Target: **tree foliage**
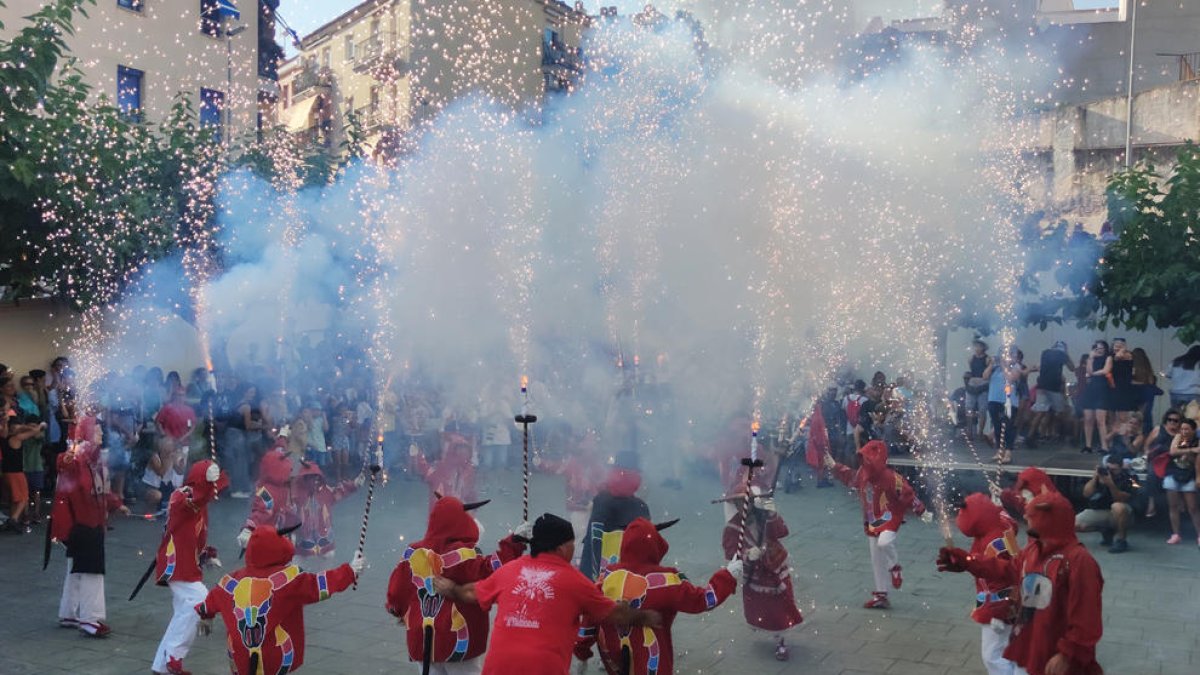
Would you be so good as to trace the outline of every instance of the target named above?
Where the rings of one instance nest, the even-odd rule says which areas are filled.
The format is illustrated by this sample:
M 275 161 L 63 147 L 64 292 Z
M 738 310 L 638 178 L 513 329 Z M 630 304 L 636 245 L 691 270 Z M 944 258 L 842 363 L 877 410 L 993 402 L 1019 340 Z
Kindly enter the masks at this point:
M 1116 239 L 1108 247 L 1100 265 L 1097 292 L 1105 316 L 1110 322 L 1136 330 L 1145 330 L 1151 323 L 1162 328 L 1177 328 L 1180 342 L 1189 343 L 1200 340 L 1200 306 L 1194 293 L 1200 290 L 1200 148 L 1188 141 L 1178 152 L 1177 163 L 1168 178 L 1151 165 L 1140 165 L 1112 176 L 1107 189 L 1108 213 Z

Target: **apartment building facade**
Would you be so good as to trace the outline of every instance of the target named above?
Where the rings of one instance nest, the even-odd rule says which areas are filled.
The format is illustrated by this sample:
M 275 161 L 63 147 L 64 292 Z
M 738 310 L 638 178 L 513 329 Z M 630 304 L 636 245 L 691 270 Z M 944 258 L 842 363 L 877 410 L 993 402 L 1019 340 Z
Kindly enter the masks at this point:
M 582 66 L 580 43 L 589 19 L 579 2 L 574 8 L 556 0 L 502 0 L 486 3 L 466 3 L 447 0 L 367 0 L 300 39 L 300 53 L 280 69 L 279 121 L 291 131 L 336 152 L 345 138 L 345 129 L 353 114 L 364 131 L 366 144 L 375 156 L 391 156 L 405 152 L 415 135 L 411 132 L 434 119 L 446 106 L 467 95 L 479 95 L 515 110 L 539 111 L 548 92 L 568 89 Z
M 203 125 L 217 127 L 221 138 L 236 137 L 273 124 L 277 93 L 276 72 L 283 53 L 275 42 L 275 13 L 280 0 L 95 0 L 95 4 L 84 4 L 84 13 L 75 15 L 73 35 L 64 36 L 71 56 L 96 98 L 102 96 L 128 114 L 151 122 L 165 119 L 179 96 L 187 96 Z M 1 34 L 8 38 L 28 24 L 23 19 L 42 7 L 44 0 L 9 0 L 0 8 Z

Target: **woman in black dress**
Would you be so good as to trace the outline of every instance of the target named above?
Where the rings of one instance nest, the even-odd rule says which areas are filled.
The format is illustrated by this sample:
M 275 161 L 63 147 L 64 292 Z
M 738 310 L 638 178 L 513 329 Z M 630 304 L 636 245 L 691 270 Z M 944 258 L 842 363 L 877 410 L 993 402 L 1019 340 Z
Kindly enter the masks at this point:
M 1108 343 L 1103 340 L 1098 340 L 1093 344 L 1087 367 L 1087 380 L 1080 400 L 1084 415 L 1084 446 L 1081 451 L 1085 453 L 1092 453 L 1093 432 L 1098 436 L 1102 450 L 1107 454 L 1107 419 L 1108 411 L 1111 407 L 1110 378 L 1113 368 L 1113 361 Z
M 1133 382 L 1134 360 L 1133 354 L 1124 338 L 1115 338 L 1113 342 L 1112 368 L 1113 386 L 1110 403 L 1116 415 L 1116 424 L 1121 424 L 1129 419 L 1132 412 L 1139 408 L 1138 391 Z

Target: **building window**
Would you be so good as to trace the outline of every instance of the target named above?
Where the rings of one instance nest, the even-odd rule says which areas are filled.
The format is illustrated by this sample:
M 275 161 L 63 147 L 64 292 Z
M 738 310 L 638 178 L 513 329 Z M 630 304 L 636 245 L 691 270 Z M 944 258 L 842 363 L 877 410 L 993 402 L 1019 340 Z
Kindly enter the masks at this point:
M 327 47 L 322 51 L 322 66 L 327 69 L 331 68 L 331 48 Z
M 225 107 L 225 93 L 217 90 L 202 88 L 200 94 L 199 120 L 202 128 L 214 128 L 214 138 L 217 142 L 221 142 L 223 129 L 222 118 Z
M 350 61 L 355 60 L 355 51 L 354 38 L 353 34 L 347 34 L 344 39 L 345 60 Z
M 117 0 L 117 5 L 128 10 L 136 12 L 141 12 L 143 7 L 143 0 Z
M 221 28 L 221 18 L 219 10 L 218 0 L 200 0 L 200 28 L 201 32 L 212 37 L 220 37 L 222 33 Z
M 140 120 L 142 109 L 142 90 L 144 75 L 143 71 L 118 64 L 117 75 L 117 105 L 120 112 L 130 118 Z

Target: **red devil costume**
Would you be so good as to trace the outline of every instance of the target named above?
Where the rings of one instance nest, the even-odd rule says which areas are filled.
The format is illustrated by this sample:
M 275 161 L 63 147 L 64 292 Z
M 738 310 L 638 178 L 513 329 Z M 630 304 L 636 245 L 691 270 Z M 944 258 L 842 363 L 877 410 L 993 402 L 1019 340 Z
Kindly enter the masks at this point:
M 641 475 L 637 468 L 637 455 L 631 452 L 623 452 L 618 456 L 616 465 L 611 468 L 603 488 L 594 499 L 580 561 L 580 571 L 590 579 L 595 579 L 602 570 L 619 559 L 623 529 L 637 517 L 650 518 L 648 505 L 635 494 L 641 485 Z
M 637 518 L 626 527 L 622 541 L 619 561 L 603 572 L 597 584 L 607 597 L 616 602 L 626 602 L 634 607 L 658 611 L 662 618 L 660 627 L 620 627 L 606 622 L 597 626 L 587 621 L 581 626 L 576 656 L 584 661 L 591 656 L 591 644 L 597 643 L 604 667 L 610 675 L 664 675 L 673 673 L 673 647 L 671 627 L 678 612 L 696 614 L 712 610 L 736 591 L 736 579 L 727 569 L 721 569 L 714 573 L 706 586 L 694 586 L 677 569 L 660 564 L 670 547 L 659 531 L 674 522 L 658 526 L 643 518 Z
M 511 535 L 500 541 L 498 552 L 485 556 L 477 546 L 480 534 L 478 525 L 468 511 L 482 504 L 464 505 L 458 498 L 447 496 L 439 498 L 430 512 L 425 537 L 407 547 L 389 582 L 386 607 L 389 613 L 402 619 L 407 627 L 408 654 L 413 661 L 422 662 L 429 648 L 431 664 L 471 664 L 461 670 L 475 673 L 480 665 L 473 661 L 487 649 L 489 628 L 488 614 L 475 603 L 448 601 L 433 590 L 433 577 L 443 576 L 461 585 L 485 579 L 503 564 L 522 556 L 524 545 L 515 541 Z M 446 671 L 457 670 L 443 665 L 441 669 Z
M 251 512 L 244 526 L 239 540 L 244 546 L 252 531 L 260 526 L 271 525 L 278 530 L 290 527 L 298 522 L 298 517 L 292 497 L 292 485 L 293 461 L 291 456 L 286 450 L 286 438 L 281 437 L 279 442 L 263 456 L 260 462 L 258 479 L 251 500 Z
M 195 609 L 201 618 L 208 620 L 220 613 L 227 633 L 227 648 L 233 672 L 239 675 L 281 675 L 298 670 L 303 664 L 305 640 L 304 606 L 324 600 L 350 586 L 356 580 L 356 569 L 361 570 L 361 557 L 356 557 L 355 561 L 321 573 L 302 572 L 290 562 L 294 554 L 293 543 L 270 525 L 260 525 L 252 532 L 246 551 L 246 567 L 224 576 Z
M 1015 484 L 1010 488 L 1005 488 L 1001 493 L 1002 504 L 1013 513 L 1023 514 L 1028 501 L 1037 495 L 1047 492 L 1057 492 L 1056 488 L 1048 474 L 1038 467 L 1028 467 L 1018 474 Z
M 429 503 L 431 510 L 438 499 L 438 495 L 455 497 L 468 503 L 477 499 L 475 467 L 473 463 L 473 450 L 471 442 L 464 436 L 455 432 L 444 432 L 442 440 L 442 457 L 430 465 L 415 445 L 411 448 L 413 463 L 417 474 L 425 480 L 430 489 Z
M 331 510 L 334 504 L 355 492 L 362 479 L 362 475 L 354 481 L 343 481 L 336 487 L 329 487 L 317 463 L 303 462 L 292 488 L 292 502 L 299 513 L 300 525 L 296 538 L 296 554 L 303 557 L 317 556 L 330 557 L 335 553 L 335 543 L 332 528 Z
M 52 515 L 50 535 L 52 539 L 64 543 L 67 549 L 68 567 L 59 609 L 59 623 L 65 627 L 76 627 L 87 635 L 101 637 L 112 631 L 104 622 L 106 615 L 104 591 L 105 557 L 105 533 L 109 512 L 124 508 L 119 497 L 109 492 L 105 460 L 101 457 L 99 424 L 95 417 L 88 416 L 80 420 L 73 430 L 74 445 L 69 451 L 59 456 L 57 462 L 58 479 Z
M 882 441 L 872 440 L 858 450 L 861 460 L 861 467 L 856 471 L 829 458 L 827 462 L 837 478 L 858 493 L 863 511 L 865 532 L 868 538 L 874 577 L 874 590 L 872 598 L 863 605 L 868 608 L 885 609 L 891 606 L 888 597 L 888 584 L 897 589 L 902 585 L 901 567 L 895 545 L 896 536 L 906 513 L 910 511 L 919 516 L 925 515 L 925 506 L 907 481 L 887 466 L 887 447 Z
M 158 585 L 169 587 L 172 593 L 174 613 L 156 652 L 152 668 L 157 673 L 183 674 L 183 662 L 194 640 L 199 620 L 194 610 L 195 605 L 203 601 L 207 592 L 203 582 L 203 568 L 209 564 L 219 565 L 216 549 L 207 545 L 209 503 L 215 499 L 218 492 L 228 486 L 228 478 L 212 460 L 204 460 L 192 465 L 182 487 L 172 493 L 168 506 L 166 529 L 156 555 L 154 576 Z
M 750 505 L 744 510 L 739 500 L 737 513 L 727 524 L 723 533 L 722 544 L 726 559 L 731 561 L 740 551 L 745 559 L 742 595 L 745 620 L 753 627 L 774 632 L 782 632 L 803 622 L 803 616 L 795 602 L 787 550 L 780 541 L 789 534 L 786 524 L 775 510 L 773 499 L 760 497 L 760 490 L 755 489 Z M 788 651 L 780 634 L 775 656 L 780 660 L 788 660 Z
M 971 615 L 972 620 L 981 625 L 981 657 L 989 675 L 1013 675 L 1016 666 L 1002 656 L 1011 635 L 1014 616 L 1013 586 L 1007 579 L 995 580 L 975 578 L 976 598 L 975 608 Z M 963 534 L 972 538 L 970 555 L 982 559 L 1009 561 L 1017 554 L 1016 535 L 1016 524 L 1008 514 L 987 495 L 976 493 L 968 496 L 956 519 L 956 525 Z
M 1006 560 L 992 556 L 980 556 L 955 548 L 943 548 L 939 554 L 938 565 L 940 570 L 959 572 L 964 571 L 992 582 L 1018 587 L 1016 626 L 1004 656 L 1033 675 L 1044 675 L 1050 662 L 1054 660 L 1059 671 L 1077 675 L 1099 675 L 1103 672 L 1095 657 L 1095 647 L 1102 635 L 1102 596 L 1103 580 L 1098 564 L 1075 535 L 1074 511 L 1067 499 L 1056 492 L 1045 492 L 1034 497 L 1026 507 L 1025 515 L 1029 528 L 1027 545 L 1013 560 Z

